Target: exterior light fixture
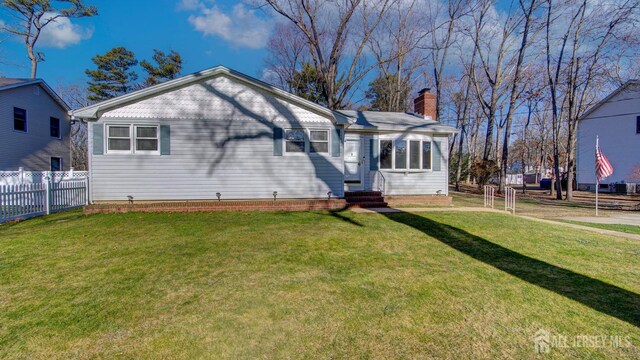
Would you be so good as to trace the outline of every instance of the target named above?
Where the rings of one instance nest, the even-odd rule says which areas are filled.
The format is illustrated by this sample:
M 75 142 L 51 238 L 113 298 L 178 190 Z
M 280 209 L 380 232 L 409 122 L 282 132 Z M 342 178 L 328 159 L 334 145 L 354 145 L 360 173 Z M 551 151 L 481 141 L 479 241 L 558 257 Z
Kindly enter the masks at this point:
M 134 197 L 130 195 L 127 195 L 128 202 L 131 206 L 133 203 Z
M 221 194 L 222 193 L 218 192 L 217 191 L 216 196 L 219 202 L 221 201 Z
M 330 200 L 331 199 L 332 193 L 333 192 L 329 191 L 327 192 L 328 200 Z
M 275 202 L 278 194 L 278 192 L 277 191 L 274 191 L 272 195 L 273 195 L 274 199 Z

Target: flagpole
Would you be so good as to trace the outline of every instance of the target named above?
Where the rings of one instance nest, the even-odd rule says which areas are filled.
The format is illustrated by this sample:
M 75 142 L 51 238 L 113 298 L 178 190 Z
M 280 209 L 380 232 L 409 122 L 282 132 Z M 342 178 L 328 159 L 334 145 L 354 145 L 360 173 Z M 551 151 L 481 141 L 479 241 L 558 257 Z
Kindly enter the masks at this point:
M 596 184 L 596 189 L 595 208 L 595 215 L 597 218 L 598 214 L 599 186 L 600 185 L 597 168 L 597 154 L 596 157 L 596 164 L 595 168 Z M 596 155 L 598 151 L 599 141 L 599 140 L 598 136 L 596 136 Z

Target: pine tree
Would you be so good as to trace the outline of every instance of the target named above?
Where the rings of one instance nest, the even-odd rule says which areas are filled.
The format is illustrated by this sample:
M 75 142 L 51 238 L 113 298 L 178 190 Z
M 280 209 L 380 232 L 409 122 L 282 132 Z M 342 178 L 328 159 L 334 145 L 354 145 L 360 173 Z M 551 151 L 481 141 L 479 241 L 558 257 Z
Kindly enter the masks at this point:
M 157 84 L 167 80 L 175 79 L 179 76 L 182 68 L 182 59 L 180 54 L 172 49 L 167 55 L 162 51 L 154 49 L 154 54 L 152 59 L 155 65 L 148 61 L 144 60 L 140 62 L 141 67 L 147 72 L 147 77 L 144 85 L 149 86 Z
M 97 67 L 96 71 L 88 69 L 84 71 L 90 78 L 88 82 L 89 100 L 94 101 L 100 101 L 116 97 L 127 93 L 135 89 L 135 81 L 138 77 L 137 73 L 130 69 L 138 63 L 133 52 L 123 47 L 117 47 L 110 50 L 103 55 L 97 55 L 91 59 Z

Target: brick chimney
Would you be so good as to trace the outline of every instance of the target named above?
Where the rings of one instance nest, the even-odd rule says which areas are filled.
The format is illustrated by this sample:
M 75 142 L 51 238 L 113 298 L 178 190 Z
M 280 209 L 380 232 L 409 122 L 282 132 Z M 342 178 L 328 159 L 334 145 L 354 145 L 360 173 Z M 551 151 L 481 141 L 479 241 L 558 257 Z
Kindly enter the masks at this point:
M 424 88 L 418 92 L 418 97 L 414 99 L 414 113 L 417 114 L 422 115 L 427 119 L 436 120 L 436 95 L 430 92 L 430 88 Z

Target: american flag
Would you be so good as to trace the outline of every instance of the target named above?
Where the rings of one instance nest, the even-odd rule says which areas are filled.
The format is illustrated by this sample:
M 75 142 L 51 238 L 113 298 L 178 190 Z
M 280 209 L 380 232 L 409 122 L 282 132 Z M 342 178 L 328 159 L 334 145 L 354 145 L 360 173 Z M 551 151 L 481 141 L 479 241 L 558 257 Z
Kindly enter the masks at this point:
M 613 174 L 613 168 L 611 164 L 606 157 L 602 152 L 598 143 L 596 147 L 596 175 L 598 182 Z

